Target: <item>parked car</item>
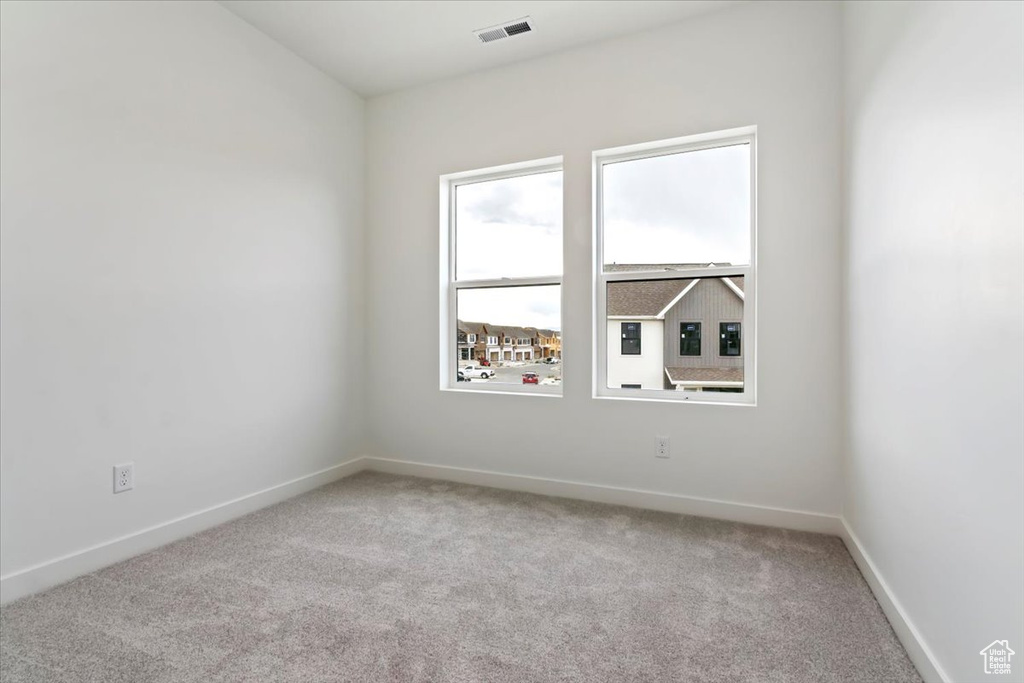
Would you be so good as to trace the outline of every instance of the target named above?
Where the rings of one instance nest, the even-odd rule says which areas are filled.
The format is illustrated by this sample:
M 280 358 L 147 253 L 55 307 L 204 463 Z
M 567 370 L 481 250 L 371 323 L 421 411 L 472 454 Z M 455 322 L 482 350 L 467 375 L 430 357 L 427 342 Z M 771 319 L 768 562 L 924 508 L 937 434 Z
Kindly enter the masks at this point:
M 481 366 L 485 366 L 490 367 L 491 363 L 488 359 L 484 358 L 480 358 L 478 361 Z
M 539 377 L 537 373 L 533 372 L 527 372 L 522 374 L 522 384 L 539 384 Z
M 495 374 L 494 370 L 474 364 L 468 364 L 460 369 L 464 374 L 466 378 L 479 377 L 483 379 L 488 379 L 494 376 Z
M 467 377 L 466 377 L 463 371 L 461 370 L 460 369 L 457 373 L 457 382 L 460 382 L 469 381 L 471 380 Z
M 542 361 L 546 364 L 556 364 L 560 363 L 560 359 L 555 357 L 549 357 Z

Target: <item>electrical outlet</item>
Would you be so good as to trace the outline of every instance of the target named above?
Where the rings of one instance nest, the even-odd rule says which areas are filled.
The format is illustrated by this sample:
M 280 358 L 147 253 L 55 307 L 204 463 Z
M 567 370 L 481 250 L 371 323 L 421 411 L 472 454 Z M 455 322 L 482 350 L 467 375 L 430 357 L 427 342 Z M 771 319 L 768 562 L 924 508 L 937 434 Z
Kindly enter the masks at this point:
M 134 485 L 134 463 L 131 462 L 113 466 L 113 491 L 115 494 L 133 489 Z
M 656 439 L 656 450 L 655 455 L 659 458 L 670 458 L 670 441 L 668 436 L 658 436 Z

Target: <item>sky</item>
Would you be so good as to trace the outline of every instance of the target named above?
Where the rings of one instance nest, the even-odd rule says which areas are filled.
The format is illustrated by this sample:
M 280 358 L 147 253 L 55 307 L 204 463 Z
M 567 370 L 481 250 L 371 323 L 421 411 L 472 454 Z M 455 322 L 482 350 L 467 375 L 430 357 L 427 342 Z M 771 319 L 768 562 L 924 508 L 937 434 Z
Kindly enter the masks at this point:
M 604 168 L 605 263 L 750 263 L 750 185 L 749 144 L 744 144 L 608 164 Z M 557 171 L 457 186 L 456 195 L 456 279 L 463 280 L 559 275 L 562 271 L 562 171 Z M 559 286 L 459 290 L 457 318 L 466 321 L 561 330 Z
M 469 322 L 485 322 L 497 325 L 505 325 L 557 330 L 561 330 L 560 311 L 560 285 L 549 286 L 543 286 L 477 289 L 459 289 L 457 303 L 458 319 Z
M 749 263 L 750 245 L 750 191 L 749 144 L 744 144 L 609 164 L 604 167 L 604 203 L 605 263 L 631 264 L 644 263 L 728 263 L 737 265 Z
M 456 276 L 460 280 L 511 277 L 560 276 L 562 271 L 562 171 L 558 171 L 458 186 L 456 193 Z M 527 287 L 460 290 L 457 304 L 458 318 L 465 321 L 560 330 L 560 286 L 537 286 Z

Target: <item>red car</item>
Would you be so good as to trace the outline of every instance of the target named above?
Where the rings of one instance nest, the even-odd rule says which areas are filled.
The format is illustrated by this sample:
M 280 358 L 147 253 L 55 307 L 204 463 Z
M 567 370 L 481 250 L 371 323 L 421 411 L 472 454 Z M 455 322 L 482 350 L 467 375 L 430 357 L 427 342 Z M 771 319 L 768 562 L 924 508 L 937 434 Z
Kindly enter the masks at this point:
M 539 384 L 539 377 L 537 373 L 533 372 L 527 372 L 522 374 L 522 384 Z
M 480 358 L 478 361 L 479 365 L 487 367 L 491 366 L 491 362 L 485 358 Z

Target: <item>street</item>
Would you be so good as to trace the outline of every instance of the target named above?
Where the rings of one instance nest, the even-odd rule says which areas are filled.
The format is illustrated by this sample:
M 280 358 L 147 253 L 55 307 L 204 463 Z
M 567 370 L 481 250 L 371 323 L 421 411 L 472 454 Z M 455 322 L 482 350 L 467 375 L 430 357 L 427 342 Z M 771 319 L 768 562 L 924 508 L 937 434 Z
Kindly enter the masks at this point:
M 474 383 L 491 383 L 498 384 L 503 383 L 522 384 L 522 374 L 526 372 L 533 372 L 537 373 L 542 383 L 550 384 L 555 379 L 560 380 L 562 375 L 561 363 L 550 365 L 552 364 L 538 363 L 524 363 L 511 366 L 492 366 L 496 374 L 492 379 L 486 380 L 474 377 L 470 380 Z

